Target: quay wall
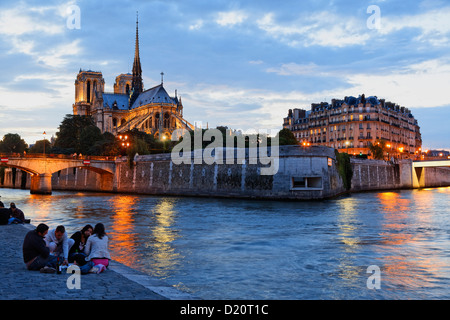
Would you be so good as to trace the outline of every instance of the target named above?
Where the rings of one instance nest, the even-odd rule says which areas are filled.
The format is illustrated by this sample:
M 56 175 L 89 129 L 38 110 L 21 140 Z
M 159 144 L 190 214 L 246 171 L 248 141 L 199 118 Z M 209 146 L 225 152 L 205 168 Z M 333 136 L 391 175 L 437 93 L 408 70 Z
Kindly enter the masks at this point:
M 351 192 L 382 190 L 397 189 L 405 189 L 412 188 L 412 166 L 411 161 L 405 160 L 398 163 L 392 163 L 387 161 L 377 160 L 367 160 L 351 159 L 353 173 L 351 187 Z
M 450 186 L 450 167 L 438 167 L 434 168 L 432 167 L 428 167 L 423 169 L 425 170 L 424 177 L 424 186 L 428 188 L 435 187 L 445 187 Z
M 296 146 L 280 146 L 278 158 L 268 158 L 269 163 L 262 162 L 259 154 L 253 150 L 245 149 L 245 159 L 236 159 L 238 149 L 224 149 L 223 164 L 208 164 L 202 161 L 202 152 L 192 152 L 192 158 L 186 163 L 178 164 L 172 163 L 171 154 L 164 154 L 136 156 L 131 163 L 125 156 L 116 160 L 115 174 L 100 174 L 85 167 L 68 168 L 52 174 L 52 190 L 95 191 L 109 192 L 183 196 L 206 196 L 240 198 L 281 199 L 305 200 L 330 198 L 345 191 L 342 180 L 336 168 L 336 157 L 333 149 L 319 146 L 307 148 Z M 30 179 L 28 174 L 25 182 L 21 180 L 22 172 L 16 171 L 13 184 L 12 169 L 6 169 L 4 187 L 29 188 L 30 184 Z M 270 166 L 279 167 L 275 175 L 261 175 L 262 172 Z M 226 164 L 226 152 L 233 152 L 235 158 L 232 164 Z
M 279 153 L 278 170 L 275 175 L 261 175 L 261 170 L 269 166 L 253 159 L 247 148 L 245 162 L 229 164 L 215 164 L 197 163 L 198 154 L 194 154 L 191 160 L 185 164 L 173 164 L 170 154 L 136 156 L 131 164 L 126 157 L 117 159 L 114 174 L 101 174 L 84 167 L 67 168 L 52 174 L 52 190 L 88 191 L 183 196 L 205 196 L 237 198 L 286 199 L 298 200 L 327 199 L 346 192 L 342 179 L 338 172 L 334 149 L 318 146 L 307 148 L 295 146 L 282 146 Z M 414 187 L 414 173 L 411 160 L 403 160 L 397 163 L 375 160 L 366 160 L 350 159 L 353 173 L 350 192 L 398 189 L 410 189 Z M 420 187 L 435 187 L 450 186 L 450 167 L 423 168 Z M 2 187 L 30 189 L 30 174 L 10 168 L 6 168 Z
M 116 162 L 116 170 L 111 191 L 144 194 L 187 196 L 201 196 L 239 198 L 274 199 L 319 199 L 332 197 L 343 190 L 343 185 L 335 166 L 328 166 L 328 159 L 335 163 L 335 155 L 332 149 L 324 147 L 309 148 L 293 147 L 281 147 L 276 165 L 278 169 L 276 175 L 261 175 L 263 169 L 271 166 L 263 163 L 254 157 L 249 149 L 245 150 L 245 160 L 235 161 L 231 164 L 224 163 L 220 164 L 207 164 L 201 161 L 201 152 L 193 154 L 192 159 L 186 164 L 174 164 L 171 160 L 171 154 L 136 156 L 132 165 L 126 160 Z M 310 179 L 310 185 L 298 186 L 294 184 L 293 178 Z M 229 149 L 228 152 L 237 153 L 236 149 Z

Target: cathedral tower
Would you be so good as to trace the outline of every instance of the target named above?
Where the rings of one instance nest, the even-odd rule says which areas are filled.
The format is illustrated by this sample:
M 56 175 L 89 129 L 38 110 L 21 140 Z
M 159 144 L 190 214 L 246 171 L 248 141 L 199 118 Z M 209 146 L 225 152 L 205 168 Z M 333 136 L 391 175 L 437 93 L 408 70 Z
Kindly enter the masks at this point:
M 97 72 L 89 70 L 88 71 L 84 71 L 80 69 L 80 70 L 75 81 L 75 102 L 73 106 L 73 115 L 90 115 L 92 110 L 94 95 L 97 93 L 104 93 L 104 80 L 101 72 Z
M 127 94 L 129 97 L 132 89 L 132 84 L 133 80 L 132 75 L 128 73 L 129 74 L 120 74 L 120 75 L 116 77 L 114 85 L 114 93 L 117 94 Z

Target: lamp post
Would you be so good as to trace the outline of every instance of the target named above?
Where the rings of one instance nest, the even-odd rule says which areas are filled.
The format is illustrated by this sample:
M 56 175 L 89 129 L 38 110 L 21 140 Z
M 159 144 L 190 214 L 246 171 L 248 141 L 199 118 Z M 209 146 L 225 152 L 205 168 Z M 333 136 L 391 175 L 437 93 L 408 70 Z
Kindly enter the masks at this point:
M 127 149 L 130 145 L 128 138 L 128 135 L 119 135 L 119 139 L 121 143 L 122 149 L 123 147 L 125 151 L 125 155 Z
M 347 153 L 348 155 L 348 151 L 350 142 L 348 140 L 345 142 L 347 149 Z
M 404 147 L 400 147 L 398 148 L 400 160 L 402 160 L 402 156 L 404 149 Z
M 46 133 L 44 130 L 43 135 L 44 139 L 43 142 L 43 146 L 44 144 L 43 148 L 44 158 L 46 153 L 45 152 L 45 147 L 46 137 Z

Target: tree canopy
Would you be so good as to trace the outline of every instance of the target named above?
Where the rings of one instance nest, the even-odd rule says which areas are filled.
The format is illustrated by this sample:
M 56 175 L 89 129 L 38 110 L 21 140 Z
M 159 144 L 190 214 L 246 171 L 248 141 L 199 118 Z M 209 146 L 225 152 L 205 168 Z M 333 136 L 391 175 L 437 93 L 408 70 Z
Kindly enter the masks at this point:
M 5 135 L 4 135 L 3 139 L 0 142 L 0 152 L 3 153 L 22 153 L 26 150 L 28 146 L 26 142 L 21 138 L 19 134 L 13 133 L 9 133 Z
M 289 129 L 285 128 L 284 128 L 278 133 L 279 141 L 279 145 L 298 145 L 299 143 L 297 139 L 295 137 L 293 133 Z

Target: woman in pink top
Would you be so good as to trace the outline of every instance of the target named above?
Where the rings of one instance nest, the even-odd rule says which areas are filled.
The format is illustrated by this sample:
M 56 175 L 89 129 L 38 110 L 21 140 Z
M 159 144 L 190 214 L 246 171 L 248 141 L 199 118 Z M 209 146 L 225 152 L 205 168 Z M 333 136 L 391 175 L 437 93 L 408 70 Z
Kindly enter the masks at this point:
M 106 235 L 104 225 L 101 223 L 97 223 L 94 228 L 93 233 L 88 239 L 84 251 L 86 255 L 86 261 L 93 261 L 94 265 L 98 266 L 102 269 L 102 265 L 106 268 L 109 264 L 109 260 L 111 259 L 108 248 L 108 236 Z

